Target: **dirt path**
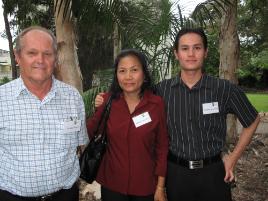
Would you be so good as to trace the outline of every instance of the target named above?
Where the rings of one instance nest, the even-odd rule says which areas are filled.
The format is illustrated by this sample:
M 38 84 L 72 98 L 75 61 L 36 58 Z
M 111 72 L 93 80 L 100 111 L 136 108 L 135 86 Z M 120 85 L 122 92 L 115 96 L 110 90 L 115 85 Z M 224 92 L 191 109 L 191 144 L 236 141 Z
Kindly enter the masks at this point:
M 238 162 L 236 169 L 236 187 L 234 187 L 232 192 L 234 201 L 268 201 L 268 127 L 266 134 L 256 134 L 253 138 L 252 142 L 246 150 L 241 158 Z

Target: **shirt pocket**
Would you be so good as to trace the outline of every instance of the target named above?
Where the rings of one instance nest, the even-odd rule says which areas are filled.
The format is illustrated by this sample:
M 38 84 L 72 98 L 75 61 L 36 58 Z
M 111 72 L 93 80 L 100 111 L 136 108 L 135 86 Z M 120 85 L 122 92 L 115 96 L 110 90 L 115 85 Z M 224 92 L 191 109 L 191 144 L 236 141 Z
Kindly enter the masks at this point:
M 77 147 L 79 143 L 78 142 L 78 132 L 79 132 L 81 128 L 81 124 L 79 130 L 72 129 L 68 128 L 66 124 L 72 120 L 66 118 L 64 119 L 59 120 L 59 124 L 56 139 L 56 143 L 59 148 L 75 148 Z M 79 121 L 79 118 L 78 120 L 76 116 L 75 119 Z
M 199 116 L 199 124 L 201 128 L 206 130 L 210 129 L 214 129 L 215 131 L 219 129 L 223 129 L 221 128 L 224 127 L 225 123 L 225 117 L 219 113 L 215 113 L 211 114 L 208 114 Z

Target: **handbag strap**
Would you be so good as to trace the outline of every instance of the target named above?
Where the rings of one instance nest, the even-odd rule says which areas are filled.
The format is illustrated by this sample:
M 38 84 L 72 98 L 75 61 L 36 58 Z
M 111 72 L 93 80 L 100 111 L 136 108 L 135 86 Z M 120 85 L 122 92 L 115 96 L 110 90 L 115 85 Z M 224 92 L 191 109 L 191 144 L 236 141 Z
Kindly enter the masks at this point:
M 97 128 L 95 133 L 96 133 L 98 134 L 94 136 L 95 139 L 100 137 L 104 140 L 106 140 L 106 133 L 107 121 L 109 117 L 111 107 L 113 96 L 114 95 L 111 95 L 106 103 L 106 105 L 105 105 L 100 119 L 98 123 Z M 101 127 L 102 129 L 100 133 L 100 131 Z

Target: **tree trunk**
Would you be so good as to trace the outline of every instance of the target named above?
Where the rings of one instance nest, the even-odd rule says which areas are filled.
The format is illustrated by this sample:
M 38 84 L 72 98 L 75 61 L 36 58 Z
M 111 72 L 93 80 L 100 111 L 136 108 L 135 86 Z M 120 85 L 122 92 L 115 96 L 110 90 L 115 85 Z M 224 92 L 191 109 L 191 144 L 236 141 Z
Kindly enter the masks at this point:
M 232 5 L 226 7 L 226 11 L 227 11 L 221 20 L 221 26 L 219 40 L 220 63 L 219 70 L 219 77 L 225 79 L 229 80 L 233 83 L 238 84 L 237 74 L 237 70 L 239 63 L 239 40 L 237 32 L 237 26 L 236 22 L 237 16 L 237 0 L 231 0 Z M 236 127 L 236 119 L 233 115 L 229 115 L 227 119 L 227 144 L 235 142 L 237 136 Z
M 119 30 L 118 28 L 118 24 L 115 22 L 114 32 L 113 33 L 114 49 L 114 61 L 115 59 L 120 52 L 122 47 L 120 36 Z
M 8 19 L 8 15 L 5 3 L 7 2 L 3 1 L 4 6 L 3 7 L 3 15 L 5 24 L 5 28 L 9 44 L 9 50 L 11 62 L 12 75 L 12 79 L 16 79 L 18 76 L 16 64 L 15 59 L 13 47 L 13 42 L 11 33 Z
M 56 77 L 64 82 L 74 86 L 82 93 L 83 89 L 82 82 L 82 76 L 79 65 L 77 53 L 76 38 L 74 27 L 74 22 L 73 17 L 65 16 L 63 15 L 63 11 L 66 4 L 68 0 L 62 0 L 62 6 L 58 3 L 55 9 L 55 16 L 56 32 L 58 47 L 58 66 L 56 67 L 55 74 Z M 54 0 L 54 5 L 56 5 L 56 0 Z M 71 10 L 71 5 L 70 8 Z

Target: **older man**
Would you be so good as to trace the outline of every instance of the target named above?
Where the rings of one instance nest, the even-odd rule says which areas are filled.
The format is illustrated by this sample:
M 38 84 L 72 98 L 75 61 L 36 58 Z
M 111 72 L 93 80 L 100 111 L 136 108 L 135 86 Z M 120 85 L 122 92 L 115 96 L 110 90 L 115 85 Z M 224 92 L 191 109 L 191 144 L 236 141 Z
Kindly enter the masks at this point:
M 15 50 L 15 54 L 16 60 L 20 67 L 20 77 L 0 87 L 0 200 L 6 201 L 48 200 L 57 201 L 78 201 L 78 190 L 76 183 L 80 173 L 78 158 L 76 154 L 78 146 L 85 144 L 88 141 L 85 126 L 85 114 L 83 101 L 78 91 L 72 87 L 55 79 L 52 74 L 54 69 L 57 58 L 57 48 L 55 36 L 47 29 L 35 26 L 26 29 L 21 32 L 17 38 Z

